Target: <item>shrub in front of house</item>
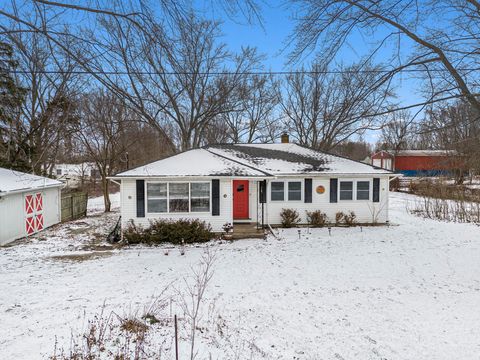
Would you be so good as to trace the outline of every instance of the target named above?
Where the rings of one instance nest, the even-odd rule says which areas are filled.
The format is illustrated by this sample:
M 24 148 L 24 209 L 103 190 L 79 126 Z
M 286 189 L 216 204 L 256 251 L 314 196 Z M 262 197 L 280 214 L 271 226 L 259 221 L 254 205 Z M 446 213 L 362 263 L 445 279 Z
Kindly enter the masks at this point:
M 350 213 L 344 215 L 344 221 L 347 226 L 354 226 L 356 223 L 356 214 L 352 211 L 348 212 Z
M 308 212 L 310 211 L 306 211 L 308 224 L 312 227 L 322 227 L 326 225 L 328 220 L 327 215 L 319 210 L 315 210 L 317 211 Z
M 182 219 L 173 221 L 171 220 L 158 219 L 150 222 L 150 226 L 144 227 L 136 225 L 132 222 L 123 232 L 124 240 L 131 244 L 143 243 L 150 244 L 170 243 L 177 244 L 181 244 L 183 239 L 185 244 L 211 241 L 215 235 L 212 231 L 211 226 L 205 222 L 197 219 Z
M 348 212 L 350 213 L 337 212 L 335 216 L 335 222 L 337 226 L 339 225 L 354 226 L 356 223 L 356 214 L 352 211 Z
M 297 211 L 293 209 L 282 209 L 281 214 L 280 212 L 281 219 L 281 223 L 284 228 L 289 228 L 297 226 L 297 225 L 300 221 L 300 217 Z
M 335 214 L 335 224 L 338 225 L 342 224 L 344 221 L 345 214 L 344 213 L 340 211 Z

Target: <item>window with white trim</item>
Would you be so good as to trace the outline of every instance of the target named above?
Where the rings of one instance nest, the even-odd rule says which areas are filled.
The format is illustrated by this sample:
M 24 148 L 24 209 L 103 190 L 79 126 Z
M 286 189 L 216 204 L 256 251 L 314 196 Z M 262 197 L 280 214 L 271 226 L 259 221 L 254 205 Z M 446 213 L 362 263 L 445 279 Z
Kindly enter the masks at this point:
M 163 213 L 168 211 L 167 194 L 167 183 L 147 183 L 147 212 L 152 213 Z
M 339 192 L 339 199 L 342 200 L 353 200 L 353 181 L 340 181 Z
M 178 212 L 189 212 L 189 183 L 169 183 L 169 212 L 173 213 Z
M 369 200 L 370 198 L 370 181 L 357 181 L 356 186 L 357 186 L 356 191 L 357 196 L 356 199 L 359 200 Z
M 190 196 L 191 212 L 210 212 L 210 182 L 194 182 L 190 184 Z
M 301 181 L 289 181 L 288 184 L 288 200 L 291 201 L 301 201 L 302 197 L 302 191 Z
M 271 200 L 274 201 L 284 201 L 285 196 L 284 191 L 285 193 L 285 187 L 284 182 L 271 182 Z

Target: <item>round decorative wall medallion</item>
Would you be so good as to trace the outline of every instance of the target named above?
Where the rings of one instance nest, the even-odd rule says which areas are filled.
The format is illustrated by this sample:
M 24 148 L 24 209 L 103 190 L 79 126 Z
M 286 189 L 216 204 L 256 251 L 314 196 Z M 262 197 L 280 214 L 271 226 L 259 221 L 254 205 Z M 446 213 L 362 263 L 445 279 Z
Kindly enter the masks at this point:
M 325 187 L 320 185 L 321 186 L 317 186 L 316 188 L 316 192 L 319 194 L 323 194 L 325 191 Z

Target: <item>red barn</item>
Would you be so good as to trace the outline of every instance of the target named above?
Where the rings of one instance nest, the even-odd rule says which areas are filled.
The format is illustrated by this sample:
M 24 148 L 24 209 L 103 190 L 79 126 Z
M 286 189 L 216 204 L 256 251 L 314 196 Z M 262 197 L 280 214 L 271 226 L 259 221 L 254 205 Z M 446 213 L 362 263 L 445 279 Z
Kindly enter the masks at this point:
M 372 155 L 372 165 L 382 168 L 400 173 L 406 176 L 428 176 L 451 175 L 461 169 L 461 162 L 456 152 L 447 150 L 401 150 L 397 151 L 387 150 L 382 150 Z

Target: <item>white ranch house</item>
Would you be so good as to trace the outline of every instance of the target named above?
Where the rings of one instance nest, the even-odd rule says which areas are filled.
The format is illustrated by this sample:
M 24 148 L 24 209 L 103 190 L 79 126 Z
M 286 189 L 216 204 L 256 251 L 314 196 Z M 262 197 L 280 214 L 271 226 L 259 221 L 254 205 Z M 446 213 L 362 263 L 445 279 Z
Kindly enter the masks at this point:
M 43 177 L 3 168 L 0 168 L 0 245 L 4 245 L 15 240 L 38 232 L 50 226 L 60 222 L 61 216 L 61 190 L 63 183 L 59 181 Z
M 121 182 L 121 221 L 123 229 L 132 220 L 135 224 L 148 225 L 150 220 L 162 218 L 167 219 L 198 218 L 211 224 L 213 231 L 221 233 L 224 223 L 245 223 L 276 226 L 281 223 L 280 212 L 284 207 L 298 210 L 302 223 L 307 223 L 306 211 L 320 210 L 328 216 L 329 221 L 334 222 L 336 212 L 355 212 L 358 223 L 387 223 L 388 217 L 389 179 L 394 176 L 392 172 L 345 158 L 320 152 L 291 143 L 275 144 L 238 144 L 209 146 L 184 152 L 116 175 L 112 179 Z

